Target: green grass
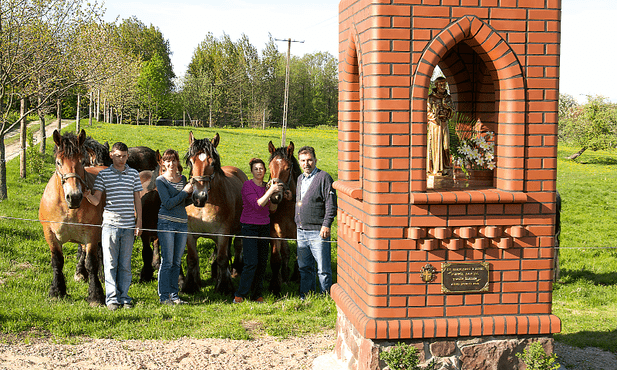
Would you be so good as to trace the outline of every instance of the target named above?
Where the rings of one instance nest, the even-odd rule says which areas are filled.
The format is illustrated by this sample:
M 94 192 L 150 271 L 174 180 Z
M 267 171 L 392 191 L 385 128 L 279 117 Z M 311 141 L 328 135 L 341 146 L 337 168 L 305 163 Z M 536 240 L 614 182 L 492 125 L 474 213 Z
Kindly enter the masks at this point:
M 133 257 L 133 280 L 130 293 L 138 302 L 134 309 L 111 312 L 104 308 L 90 308 L 86 301 L 87 285 L 73 281 L 76 245 L 69 243 L 65 246 L 65 275 L 67 279 L 69 297 L 61 300 L 48 299 L 47 295 L 52 276 L 48 248 L 43 238 L 40 224 L 26 221 L 0 219 L 0 333 L 12 335 L 52 335 L 57 341 L 70 342 L 74 336 L 125 339 L 171 339 L 186 336 L 197 338 L 212 337 L 246 339 L 265 333 L 282 337 L 301 335 L 335 327 L 336 309 L 330 298 L 312 297 L 302 303 L 297 297 L 297 285 L 291 283 L 284 288 L 283 297 L 266 296 L 266 305 L 253 304 L 231 305 L 229 297 L 216 294 L 209 276 L 209 256 L 213 246 L 202 238 L 199 243 L 202 278 L 208 283 L 197 295 L 183 297 L 191 303 L 182 307 L 159 306 L 155 282 L 138 285 L 137 280 L 142 265 L 140 241 L 136 242 Z M 581 347 L 596 346 L 617 353 L 617 220 L 614 216 L 617 204 L 617 152 L 586 152 L 575 162 L 563 158 L 579 149 L 560 146 L 558 154 L 558 188 L 562 196 L 561 282 L 555 285 L 553 296 L 553 311 L 562 321 L 562 333 L 554 335 L 557 341 Z M 183 154 L 188 147 L 188 136 L 191 129 L 197 138 L 212 137 L 217 132 L 222 136 L 219 148 L 223 165 L 235 165 L 248 172 L 248 160 L 253 157 L 268 158 L 267 144 L 270 140 L 280 146 L 280 131 L 273 129 L 221 129 L 109 125 L 98 123 L 89 128 L 85 119 L 81 125 L 95 139 L 108 142 L 123 141 L 130 146 L 145 145 L 162 151 L 171 147 Z M 8 163 L 8 199 L 0 203 L 0 215 L 35 219 L 44 184 L 19 179 L 17 159 Z M 337 178 L 337 130 L 289 129 L 286 137 L 297 145 L 312 145 L 317 149 L 318 166 Z M 49 157 L 46 178 L 53 172 Z M 249 326 L 262 328 L 257 332 L 244 328 Z
M 560 283 L 554 285 L 553 302 L 553 311 L 562 321 L 562 332 L 555 335 L 556 340 L 580 347 L 593 346 L 617 353 L 617 219 L 614 214 L 617 209 L 617 153 L 603 151 L 593 152 L 587 151 L 576 161 L 564 159 L 569 155 L 576 152 L 579 148 L 560 146 L 558 153 L 558 179 L 557 186 L 562 198 L 562 210 L 561 223 L 562 227 L 560 259 L 561 274 Z
M 0 219 L 0 334 L 19 336 L 52 336 L 56 341 L 71 342 L 73 337 L 113 338 L 118 339 L 172 339 L 181 337 L 249 339 L 265 333 L 279 337 L 298 336 L 334 327 L 336 316 L 335 304 L 329 297 L 311 296 L 301 302 L 297 295 L 297 284 L 289 283 L 283 289 L 283 297 L 265 296 L 267 304 L 248 303 L 232 306 L 230 297 L 215 293 L 210 275 L 210 256 L 214 246 L 212 242 L 202 238 L 198 244 L 202 279 L 208 284 L 197 294 L 183 297 L 190 304 L 178 307 L 162 306 L 158 302 L 156 281 L 144 284 L 137 283 L 142 264 L 140 240 L 136 241 L 132 259 L 133 279 L 130 294 L 137 302 L 135 309 L 112 312 L 104 307 L 90 307 L 86 301 L 87 284 L 73 281 L 76 262 L 76 245 L 68 242 L 64 247 L 65 264 L 64 269 L 69 297 L 62 299 L 48 299 L 48 291 L 52 278 L 49 249 L 44 239 L 40 224 L 35 222 Z M 213 137 L 217 131 L 222 137 L 218 148 L 224 165 L 235 165 L 248 172 L 248 162 L 253 157 L 269 158 L 268 143 L 271 139 L 276 146 L 280 145 L 280 130 L 179 128 L 98 124 L 89 127 L 86 120 L 81 123 L 87 134 L 102 142 L 124 141 L 129 146 L 145 145 L 162 151 L 171 147 L 183 154 L 188 148 L 189 131 L 193 131 L 196 138 Z M 45 184 L 37 183 L 34 178 L 20 179 L 18 161 L 14 160 L 7 164 L 8 199 L 0 202 L 0 215 L 18 218 L 37 219 L 39 203 Z M 287 131 L 287 142 L 294 141 L 297 149 L 303 145 L 315 146 L 319 160 L 318 166 L 332 174 L 336 179 L 337 130 L 291 129 Z M 53 144 L 50 140 L 45 178 L 49 178 L 53 172 L 51 153 Z M 244 328 L 256 324 L 260 328 L 257 332 Z M 295 244 L 291 242 L 292 258 L 295 258 Z M 332 257 L 335 271 L 336 253 Z M 74 125 L 66 129 L 74 130 Z

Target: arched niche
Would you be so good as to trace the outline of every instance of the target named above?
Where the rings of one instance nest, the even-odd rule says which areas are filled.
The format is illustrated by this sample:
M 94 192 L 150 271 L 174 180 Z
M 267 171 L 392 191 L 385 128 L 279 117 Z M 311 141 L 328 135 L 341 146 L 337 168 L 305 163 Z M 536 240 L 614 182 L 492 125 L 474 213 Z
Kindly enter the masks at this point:
M 524 191 L 524 182 L 516 168 L 509 166 L 513 159 L 525 158 L 524 139 L 526 119 L 525 96 L 525 84 L 521 66 L 515 54 L 504 39 L 486 23 L 474 16 L 464 16 L 446 28 L 430 41 L 421 57 L 413 77 L 412 88 L 412 135 L 420 134 L 424 141 L 424 151 L 421 156 L 412 154 L 411 160 L 414 168 L 426 168 L 426 103 L 428 96 L 430 79 L 436 66 L 440 66 L 455 94 L 457 100 L 470 99 L 472 103 L 470 108 L 465 108 L 485 119 L 489 129 L 496 133 L 496 153 L 497 163 L 495 187 L 500 190 L 513 191 Z M 411 191 L 426 191 L 426 171 L 416 170 L 411 173 Z M 474 60 L 483 62 L 474 64 Z

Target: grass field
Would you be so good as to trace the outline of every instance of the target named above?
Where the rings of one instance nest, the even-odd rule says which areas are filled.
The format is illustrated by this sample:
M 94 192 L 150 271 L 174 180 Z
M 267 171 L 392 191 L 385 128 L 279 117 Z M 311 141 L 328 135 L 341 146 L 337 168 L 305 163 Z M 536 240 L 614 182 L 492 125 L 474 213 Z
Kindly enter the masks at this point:
M 156 293 L 156 282 L 132 285 L 131 292 L 138 302 L 134 310 L 121 310 L 113 313 L 104 308 L 90 308 L 85 301 L 87 285 L 72 281 L 75 265 L 75 245 L 65 245 L 65 272 L 70 296 L 62 300 L 52 300 L 47 297 L 51 276 L 50 257 L 40 224 L 26 221 L 0 219 L 0 332 L 25 336 L 52 335 L 56 340 L 67 342 L 78 336 L 126 339 L 170 339 L 184 336 L 199 337 L 251 338 L 242 325 L 247 322 L 260 322 L 265 333 L 280 336 L 294 336 L 334 327 L 337 312 L 330 298 L 314 297 L 302 302 L 296 297 L 297 286 L 291 282 L 285 289 L 283 298 L 266 297 L 268 304 L 230 305 L 230 298 L 214 294 L 211 281 L 199 294 L 186 297 L 192 305 L 177 308 L 159 305 Z M 596 346 L 617 353 L 617 220 L 614 215 L 617 204 L 617 152 L 587 152 L 575 162 L 562 159 L 579 148 L 560 147 L 558 157 L 558 188 L 562 196 L 561 279 L 554 287 L 553 312 L 562 319 L 562 333 L 555 335 L 556 340 L 581 347 Z M 212 129 L 140 127 L 97 124 L 89 128 L 85 120 L 83 126 L 89 135 L 100 141 L 123 141 L 130 146 L 145 145 L 162 150 L 171 147 L 183 154 L 188 147 L 188 134 L 191 129 L 197 138 L 212 137 L 217 131 L 221 136 L 220 151 L 223 165 L 235 165 L 246 171 L 251 157 L 268 158 L 267 144 L 271 139 L 276 146 L 280 146 L 280 130 L 238 129 Z M 0 215 L 22 218 L 35 219 L 44 184 L 38 184 L 32 176 L 25 180 L 19 179 L 17 160 L 8 163 L 8 181 L 9 199 L 0 203 Z M 289 129 L 286 137 L 297 145 L 312 145 L 317 149 L 318 166 L 337 178 L 337 131 L 330 129 Z M 212 245 L 200 239 L 202 278 L 209 279 L 208 258 Z M 135 282 L 141 268 L 140 245 L 137 241 L 134 252 L 133 273 Z M 53 170 L 50 163 L 44 177 L 48 178 Z

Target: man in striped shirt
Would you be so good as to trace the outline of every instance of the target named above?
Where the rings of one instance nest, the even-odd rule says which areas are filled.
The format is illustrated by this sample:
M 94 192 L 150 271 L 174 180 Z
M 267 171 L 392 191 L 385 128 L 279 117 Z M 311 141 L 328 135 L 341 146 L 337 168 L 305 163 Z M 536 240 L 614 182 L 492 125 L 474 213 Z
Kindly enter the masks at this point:
M 139 193 L 142 189 L 138 171 L 126 165 L 128 157 L 128 148 L 125 143 L 117 142 L 112 147 L 110 154 L 113 164 L 99 173 L 95 181 L 93 195 L 86 191 L 86 198 L 94 205 L 98 205 L 104 192 L 105 194 L 105 203 L 103 215 L 102 241 L 105 278 L 106 302 L 107 307 L 112 311 L 121 307 L 132 308 L 132 298 L 127 294 L 132 280 L 131 267 L 131 256 L 135 236 L 141 235 L 141 202 Z

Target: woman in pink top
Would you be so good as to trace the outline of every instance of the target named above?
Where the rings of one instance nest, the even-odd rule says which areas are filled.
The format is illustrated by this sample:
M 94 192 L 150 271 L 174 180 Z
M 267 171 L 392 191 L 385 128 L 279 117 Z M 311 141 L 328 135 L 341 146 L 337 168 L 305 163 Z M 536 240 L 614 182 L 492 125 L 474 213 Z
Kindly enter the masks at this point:
M 270 228 L 270 212 L 275 212 L 277 205 L 270 202 L 271 195 L 281 190 L 283 186 L 281 182 L 266 189 L 266 184 L 263 180 L 265 175 L 265 165 L 262 159 L 254 158 L 249 163 L 253 177 L 243 184 L 242 192 L 243 208 L 240 220 L 242 224 L 241 234 L 246 237 L 243 240 L 243 258 L 244 266 L 240 280 L 239 288 L 235 294 L 233 303 L 241 303 L 247 297 L 255 279 L 253 298 L 258 302 L 263 302 L 262 292 L 263 282 L 268 256 L 268 251 Z M 259 238 L 249 238 L 253 236 Z

